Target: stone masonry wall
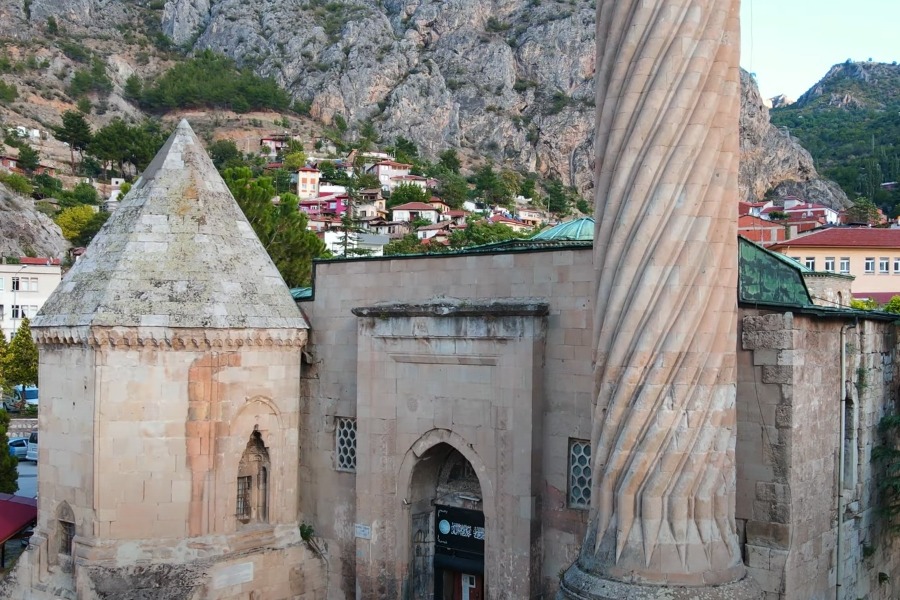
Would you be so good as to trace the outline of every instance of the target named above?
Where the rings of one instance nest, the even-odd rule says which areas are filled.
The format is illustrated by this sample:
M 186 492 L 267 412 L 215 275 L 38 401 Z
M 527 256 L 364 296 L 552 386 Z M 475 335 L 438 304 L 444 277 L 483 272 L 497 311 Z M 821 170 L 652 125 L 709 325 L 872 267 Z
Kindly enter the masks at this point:
M 834 594 L 837 577 L 837 499 L 842 383 L 840 373 L 841 328 L 854 322 L 795 314 L 745 310 L 741 323 L 741 346 L 738 353 L 737 517 L 746 534 L 745 561 L 770 600 L 801 600 Z M 847 334 L 847 376 L 852 385 L 846 386 L 852 400 L 847 411 L 848 436 L 845 441 L 844 520 L 840 552 L 842 567 L 840 598 L 892 598 L 891 583 L 879 580 L 879 573 L 898 572 L 900 555 L 885 534 L 875 511 L 875 474 L 870 461 L 877 422 L 895 400 L 896 383 L 893 366 L 897 350 L 890 323 L 863 320 Z
M 592 252 L 588 249 L 543 252 L 507 252 L 492 254 L 330 262 L 316 264 L 314 300 L 300 303 L 311 325 L 304 384 L 301 424 L 301 490 L 314 485 L 317 494 L 301 494 L 302 519 L 308 519 L 329 542 L 332 579 L 349 599 L 355 595 L 355 475 L 334 470 L 335 416 L 356 417 L 357 321 L 350 309 L 382 302 L 420 302 L 442 296 L 463 299 L 486 298 L 535 298 L 549 303 L 543 373 L 543 428 L 541 446 L 540 548 L 535 551 L 543 555 L 542 586 L 548 598 L 557 589 L 559 573 L 573 562 L 583 538 L 588 511 L 567 508 L 567 466 L 569 438 L 590 439 L 592 394 L 591 353 L 592 322 L 589 301 L 592 295 Z

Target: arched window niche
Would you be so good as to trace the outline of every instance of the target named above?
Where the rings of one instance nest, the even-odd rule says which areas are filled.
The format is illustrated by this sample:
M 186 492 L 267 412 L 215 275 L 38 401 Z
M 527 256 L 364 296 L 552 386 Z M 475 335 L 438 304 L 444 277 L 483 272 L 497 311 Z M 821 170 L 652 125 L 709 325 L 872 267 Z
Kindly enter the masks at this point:
M 248 525 L 256 523 L 267 523 L 269 516 L 269 487 L 270 465 L 269 454 L 259 431 L 255 430 L 251 435 L 239 463 L 236 484 L 236 506 L 235 515 L 238 522 L 243 525 Z

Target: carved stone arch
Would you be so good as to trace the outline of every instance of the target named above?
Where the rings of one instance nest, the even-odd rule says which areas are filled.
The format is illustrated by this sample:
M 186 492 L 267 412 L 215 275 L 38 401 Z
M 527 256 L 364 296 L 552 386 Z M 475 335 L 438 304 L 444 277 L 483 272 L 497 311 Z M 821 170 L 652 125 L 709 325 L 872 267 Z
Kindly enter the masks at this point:
M 234 422 L 236 422 L 246 413 L 252 411 L 258 407 L 253 405 L 261 404 L 268 408 L 271 413 L 276 419 L 279 428 L 283 426 L 282 413 L 273 399 L 269 397 L 261 395 L 256 395 L 246 399 L 246 400 L 238 409 L 235 415 Z M 234 426 L 231 430 L 235 431 Z
M 495 495 L 492 482 L 488 475 L 488 470 L 483 460 L 474 450 L 472 445 L 457 433 L 446 429 L 432 429 L 424 434 L 413 443 L 402 459 L 397 480 L 397 493 L 400 498 L 406 498 L 411 485 L 414 466 L 417 460 L 432 448 L 442 443 L 449 445 L 465 457 L 471 465 L 478 479 L 483 497 L 482 509 L 487 520 L 493 519 L 496 515 L 495 506 Z

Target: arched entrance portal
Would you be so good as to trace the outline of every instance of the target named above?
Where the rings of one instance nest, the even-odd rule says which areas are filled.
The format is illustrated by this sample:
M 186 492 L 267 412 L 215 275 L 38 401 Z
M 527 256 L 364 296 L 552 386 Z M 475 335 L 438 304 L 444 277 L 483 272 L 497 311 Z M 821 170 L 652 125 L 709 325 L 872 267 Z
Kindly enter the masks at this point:
M 416 599 L 434 598 L 434 600 L 481 600 L 485 598 L 484 583 L 484 546 L 485 534 L 482 490 L 477 476 L 471 464 L 463 455 L 448 444 L 440 443 L 430 449 L 421 456 L 413 468 L 411 484 L 410 512 L 412 597 Z

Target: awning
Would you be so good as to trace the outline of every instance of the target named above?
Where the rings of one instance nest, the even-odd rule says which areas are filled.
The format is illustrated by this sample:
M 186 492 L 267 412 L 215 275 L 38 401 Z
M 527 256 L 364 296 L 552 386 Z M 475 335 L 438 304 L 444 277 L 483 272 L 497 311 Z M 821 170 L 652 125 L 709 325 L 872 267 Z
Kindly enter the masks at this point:
M 20 496 L 0 493 L 0 544 L 4 543 L 36 521 L 37 513 L 37 499 Z

